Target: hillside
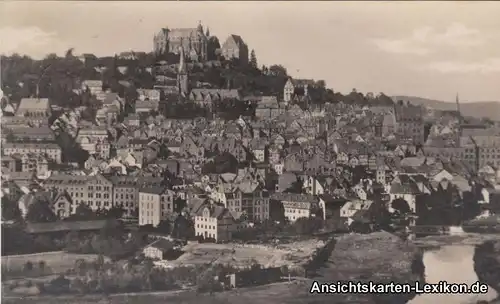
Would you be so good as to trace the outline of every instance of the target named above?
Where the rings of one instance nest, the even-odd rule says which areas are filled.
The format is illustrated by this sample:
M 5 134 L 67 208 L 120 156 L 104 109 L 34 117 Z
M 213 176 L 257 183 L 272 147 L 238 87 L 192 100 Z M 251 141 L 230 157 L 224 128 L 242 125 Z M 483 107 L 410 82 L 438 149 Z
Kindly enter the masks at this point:
M 466 103 L 462 102 L 460 105 L 462 115 L 466 116 L 470 116 L 480 118 L 486 117 L 496 121 L 500 120 L 500 102 L 494 101 L 487 101 L 485 102 L 482 101 L 478 102 L 470 102 Z M 397 101 L 398 100 L 410 101 L 412 104 L 416 104 L 430 107 L 439 110 L 456 110 L 456 104 L 453 102 L 447 102 L 417 97 L 409 96 L 392 96 L 393 100 Z

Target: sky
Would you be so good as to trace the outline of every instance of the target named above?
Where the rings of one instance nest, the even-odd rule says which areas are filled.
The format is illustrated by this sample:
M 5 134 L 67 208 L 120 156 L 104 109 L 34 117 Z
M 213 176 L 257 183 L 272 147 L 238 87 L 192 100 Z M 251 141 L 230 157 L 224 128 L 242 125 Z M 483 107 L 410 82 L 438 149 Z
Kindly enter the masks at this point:
M 354 87 L 360 92 L 383 92 L 388 95 L 408 95 L 454 102 L 457 92 L 463 102 L 484 101 L 500 101 L 500 9 L 500 2 L 465 1 L 451 2 L 388 2 L 379 1 L 365 2 L 316 2 L 312 1 L 240 2 L 171 2 L 121 1 L 109 2 L 60 1 L 56 2 L 2 1 L 0 5 L 0 54 L 20 53 L 41 59 L 49 53 L 64 54 L 67 49 L 74 48 L 74 54 L 93 53 L 99 56 L 109 56 L 125 51 L 152 51 L 153 37 L 163 27 L 177 28 L 198 26 L 199 21 L 210 28 L 210 33 L 217 36 L 222 44 L 230 33 L 240 35 L 250 48 L 255 50 L 259 66 L 277 64 L 285 66 L 292 77 L 322 79 L 335 91 L 349 93 Z

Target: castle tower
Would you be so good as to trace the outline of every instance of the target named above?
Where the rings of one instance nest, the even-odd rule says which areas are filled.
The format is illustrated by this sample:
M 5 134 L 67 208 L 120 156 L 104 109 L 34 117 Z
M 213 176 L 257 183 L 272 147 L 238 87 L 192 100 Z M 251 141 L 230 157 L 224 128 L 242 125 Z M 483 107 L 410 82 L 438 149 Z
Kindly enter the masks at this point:
M 177 84 L 178 90 L 180 95 L 185 95 L 187 94 L 189 89 L 188 86 L 188 76 L 187 69 L 185 63 L 185 57 L 184 48 L 180 45 L 179 50 L 180 60 L 178 69 L 177 78 Z
M 202 34 L 203 34 L 204 31 L 203 28 L 201 21 L 202 20 L 199 20 L 197 28 L 197 31 Z
M 198 26 L 197 27 L 197 39 L 198 43 L 196 51 L 201 61 L 203 61 L 207 60 L 208 46 L 208 36 L 209 32 L 207 26 L 207 33 L 208 34 L 204 33 L 204 29 L 200 19 Z

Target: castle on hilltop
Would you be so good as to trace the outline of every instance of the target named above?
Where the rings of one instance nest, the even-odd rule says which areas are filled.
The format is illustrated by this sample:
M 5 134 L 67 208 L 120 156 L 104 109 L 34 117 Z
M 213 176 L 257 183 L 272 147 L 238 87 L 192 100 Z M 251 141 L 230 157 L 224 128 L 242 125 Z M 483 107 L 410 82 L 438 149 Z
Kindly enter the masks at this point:
M 164 28 L 157 34 L 154 37 L 154 52 L 158 55 L 169 53 L 179 54 L 181 47 L 184 51 L 184 55 L 194 61 L 206 61 L 208 56 L 208 43 L 209 31 L 205 33 L 201 21 L 196 28 L 176 28 L 172 29 Z

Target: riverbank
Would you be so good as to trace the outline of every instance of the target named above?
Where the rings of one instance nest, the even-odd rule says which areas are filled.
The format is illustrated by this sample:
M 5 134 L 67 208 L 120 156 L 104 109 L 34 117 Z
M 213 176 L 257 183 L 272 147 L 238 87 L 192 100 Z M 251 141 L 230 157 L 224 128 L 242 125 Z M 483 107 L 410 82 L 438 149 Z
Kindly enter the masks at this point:
M 393 303 L 406 303 L 414 295 L 388 295 L 376 297 L 371 295 L 311 295 L 309 291 L 313 280 L 327 282 L 343 280 L 386 282 L 411 282 L 423 280 L 423 268 L 421 250 L 410 242 L 404 241 L 389 233 L 382 232 L 365 235 L 353 234 L 337 237 L 332 253 L 325 260 L 323 266 L 317 269 L 313 278 L 299 281 L 271 284 L 263 286 L 237 289 L 219 293 L 198 295 L 194 292 L 166 293 L 156 294 L 120 295 L 107 297 L 103 295 L 88 296 L 38 297 L 19 299 L 3 299 L 5 303 L 20 304 L 36 303 L 47 304 L 57 301 L 62 304 L 91 303 L 148 303 L 152 304 L 170 302 L 192 304 L 199 303 L 199 299 L 203 295 L 203 303 L 229 303 L 247 304 L 262 303 L 302 304 L 307 303 L 356 303 L 360 304 Z
M 488 241 L 480 245 L 476 246 L 474 257 L 474 268 L 477 274 L 480 281 L 487 284 L 497 291 L 500 295 L 500 240 L 495 241 Z
M 424 282 L 424 266 L 422 260 L 423 251 L 410 241 L 405 241 L 395 235 L 385 232 L 378 232 L 366 235 L 351 234 L 339 237 L 326 266 L 320 271 L 317 279 L 325 282 L 346 281 L 371 281 L 381 283 L 385 282 L 412 283 L 416 281 Z M 339 304 L 348 301 L 363 303 L 405 303 L 414 297 L 414 294 L 389 295 L 351 295 Z

